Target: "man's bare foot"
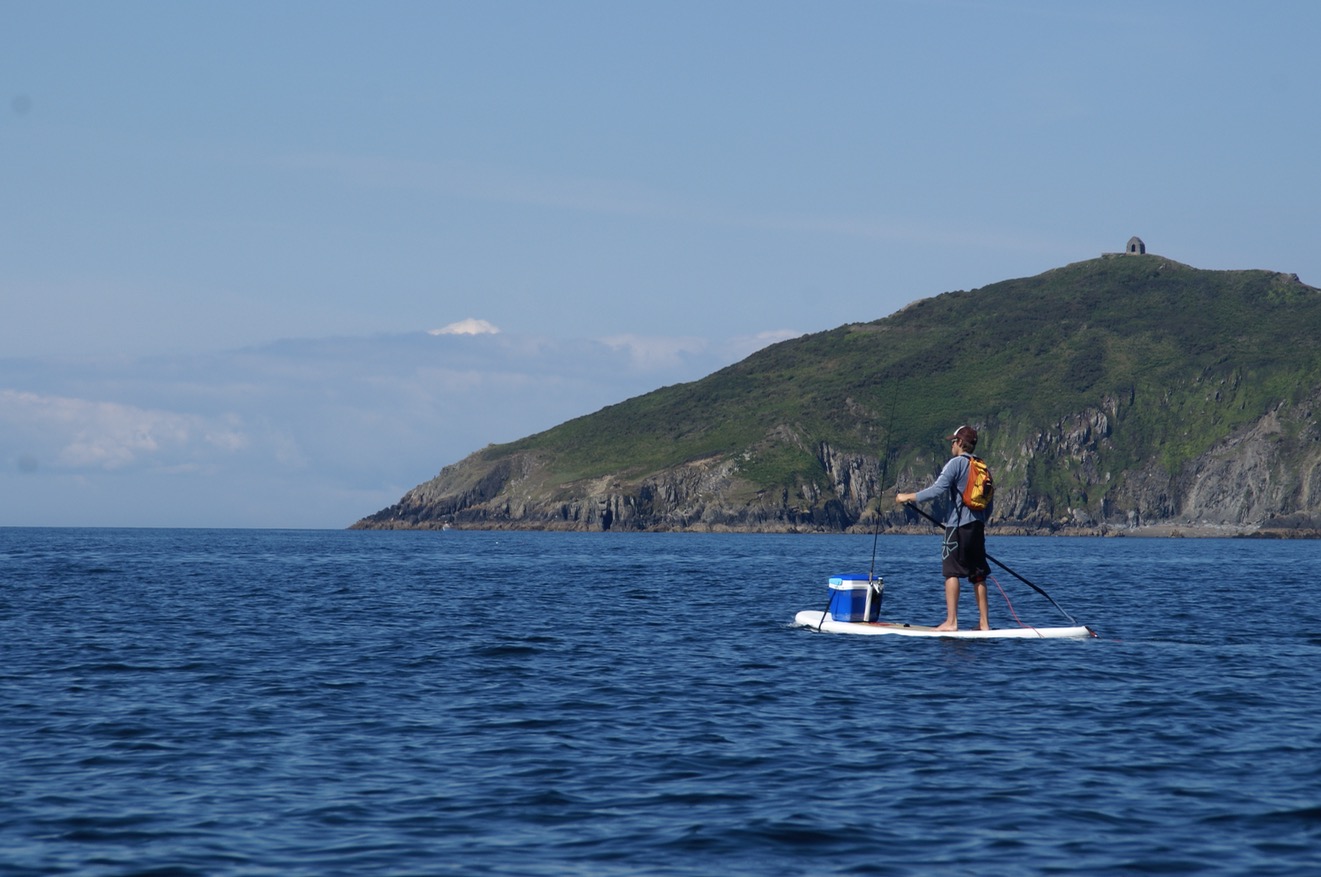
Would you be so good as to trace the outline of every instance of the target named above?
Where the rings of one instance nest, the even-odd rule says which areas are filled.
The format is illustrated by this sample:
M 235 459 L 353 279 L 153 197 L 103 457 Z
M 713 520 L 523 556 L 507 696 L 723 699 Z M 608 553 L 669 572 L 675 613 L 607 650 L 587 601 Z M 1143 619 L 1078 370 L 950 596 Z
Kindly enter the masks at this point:
M 946 621 L 935 627 L 934 630 L 944 632 L 948 632 L 957 631 L 958 629 L 957 621 L 952 621 L 946 620 Z

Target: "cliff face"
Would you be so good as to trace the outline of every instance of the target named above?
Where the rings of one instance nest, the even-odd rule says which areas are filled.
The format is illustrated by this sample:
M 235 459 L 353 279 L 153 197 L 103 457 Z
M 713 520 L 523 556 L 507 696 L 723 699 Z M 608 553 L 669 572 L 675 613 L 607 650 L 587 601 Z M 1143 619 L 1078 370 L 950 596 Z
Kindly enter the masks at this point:
M 997 520 L 1030 531 L 1063 531 L 1094 528 L 1137 529 L 1145 526 L 1232 533 L 1278 531 L 1282 535 L 1321 527 L 1321 432 L 1314 417 L 1319 394 L 1315 393 L 1298 404 L 1280 403 L 1265 415 L 1172 471 L 1154 457 L 1130 468 L 1116 467 L 1112 411 L 1089 409 L 1033 435 L 1005 465 L 1011 471 L 1031 465 L 1075 474 L 1080 488 L 1063 495 L 1032 491 L 1030 484 L 1016 484 L 997 495 Z
M 844 452 L 823 441 L 814 448 L 821 478 L 774 490 L 758 487 L 740 474 L 741 453 L 693 461 L 631 482 L 610 476 L 556 486 L 547 474 L 547 461 L 528 451 L 491 463 L 480 453 L 445 469 L 436 478 L 408 492 L 399 503 L 357 523 L 360 528 L 437 528 L 446 526 L 495 529 L 797 532 L 868 531 L 879 525 L 884 530 L 928 525 L 893 504 L 894 484 L 915 488 L 930 483 L 942 461 L 931 456 L 926 463 L 885 475 L 886 495 L 880 495 L 883 469 L 879 456 Z M 1173 472 L 1153 460 L 1131 470 L 1114 468 L 1113 413 L 1092 408 L 1030 433 L 1003 457 L 989 457 L 999 483 L 993 524 L 1003 532 L 1046 533 L 1140 532 L 1145 528 L 1231 533 L 1271 532 L 1282 535 L 1310 535 L 1321 526 L 1321 431 L 1314 417 L 1318 398 L 1315 394 L 1299 405 L 1281 405 Z M 1034 491 L 1031 482 L 1013 478 L 1014 474 L 1043 468 L 1069 474 L 1079 487 L 1062 496 Z
M 1321 432 L 1313 415 L 1318 399 L 1315 395 L 1302 406 L 1279 406 L 1248 429 L 1221 443 L 1182 471 L 1171 487 L 1183 517 L 1207 523 L 1291 530 L 1318 527 L 1321 520 Z
M 946 460 L 948 430 L 967 422 L 983 433 L 977 452 L 991 465 L 998 486 L 993 524 L 1003 533 L 1193 532 L 1316 535 L 1321 525 L 1321 435 L 1314 415 L 1321 403 L 1321 292 L 1279 272 L 1203 272 L 1155 255 L 1085 261 L 1030 278 L 922 300 L 887 318 L 783 342 L 692 384 L 666 387 L 519 441 L 478 451 L 354 526 L 362 528 L 493 528 L 603 530 L 860 531 L 930 527 L 923 519 L 894 505 L 893 494 L 929 485 Z

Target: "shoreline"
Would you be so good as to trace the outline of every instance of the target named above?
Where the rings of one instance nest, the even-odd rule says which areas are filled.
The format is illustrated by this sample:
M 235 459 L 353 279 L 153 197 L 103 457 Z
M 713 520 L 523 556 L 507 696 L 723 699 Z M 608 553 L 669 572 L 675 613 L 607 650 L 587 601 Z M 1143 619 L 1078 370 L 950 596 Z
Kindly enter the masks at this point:
M 360 521 L 346 529 L 364 530 L 582 532 L 732 534 L 861 535 L 927 535 L 940 533 L 937 526 L 909 524 L 885 527 L 878 534 L 871 525 L 858 524 L 841 530 L 821 527 L 785 525 L 747 527 L 701 524 L 685 527 L 634 529 L 620 526 L 606 530 L 597 527 L 584 527 L 575 522 L 556 522 L 546 526 L 529 526 L 526 522 L 492 521 L 480 522 L 428 521 L 411 524 L 400 521 L 366 523 Z M 1260 525 L 1244 525 L 1170 522 L 1133 526 L 1029 526 L 1011 523 L 999 524 L 992 522 L 987 529 L 987 536 L 995 538 L 1024 536 L 1155 539 L 1170 538 L 1321 539 L 1321 529 L 1314 527 L 1268 527 Z

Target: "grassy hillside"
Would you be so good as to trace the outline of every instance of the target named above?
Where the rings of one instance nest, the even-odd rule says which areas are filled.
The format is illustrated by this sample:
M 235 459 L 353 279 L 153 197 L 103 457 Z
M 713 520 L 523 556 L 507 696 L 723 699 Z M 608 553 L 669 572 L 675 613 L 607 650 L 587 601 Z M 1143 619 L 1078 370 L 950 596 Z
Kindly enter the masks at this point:
M 1204 271 L 1147 254 L 1085 261 L 1033 277 L 924 299 L 889 317 L 782 342 L 701 380 L 654 391 L 491 451 L 495 456 L 536 448 L 554 455 L 556 472 L 566 480 L 615 474 L 638 474 L 760 443 L 773 428 L 787 424 L 846 448 L 877 453 L 888 443 L 896 454 L 915 446 L 944 451 L 938 439 L 962 421 L 999 424 L 1018 438 L 1025 432 L 1110 397 L 1119 401 L 1130 465 L 1154 443 L 1171 470 L 1239 427 L 1261 416 L 1270 404 L 1318 386 L 1321 294 L 1291 276 L 1262 271 Z M 813 455 L 784 451 L 744 471 L 761 482 L 811 476 L 817 464 Z M 1012 436 L 990 430 L 982 452 L 1001 446 Z

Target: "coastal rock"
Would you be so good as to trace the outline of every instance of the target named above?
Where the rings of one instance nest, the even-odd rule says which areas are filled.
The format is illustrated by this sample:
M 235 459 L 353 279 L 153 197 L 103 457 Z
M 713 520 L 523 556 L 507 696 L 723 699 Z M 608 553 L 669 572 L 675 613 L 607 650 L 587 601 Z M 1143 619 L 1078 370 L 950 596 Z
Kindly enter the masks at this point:
M 821 479 L 774 491 L 764 490 L 740 475 L 740 461 L 752 453 L 703 458 L 633 481 L 611 477 L 554 486 L 542 456 L 525 451 L 490 461 L 480 452 L 405 494 L 400 502 L 357 523 L 358 528 L 425 528 L 458 527 L 498 529 L 795 532 L 835 532 L 927 528 L 925 522 L 886 502 L 895 482 L 889 478 L 882 496 L 882 461 L 876 456 L 842 451 L 824 441 L 816 447 Z M 997 477 L 1042 470 L 1069 474 L 1072 501 L 1058 505 L 1054 495 L 1035 490 L 1029 477 L 998 492 L 994 522 L 1003 532 L 1044 533 L 1091 532 L 1138 532 L 1156 527 L 1238 534 L 1267 530 L 1300 533 L 1321 523 L 1321 433 L 1312 417 L 1316 399 L 1297 405 L 1281 405 L 1172 474 L 1155 461 L 1117 472 L 1112 464 L 1111 417 L 1104 408 L 1089 409 L 1025 436 L 1009 457 L 998 462 Z M 908 470 L 895 476 L 906 483 L 924 482 L 934 475 Z

